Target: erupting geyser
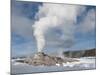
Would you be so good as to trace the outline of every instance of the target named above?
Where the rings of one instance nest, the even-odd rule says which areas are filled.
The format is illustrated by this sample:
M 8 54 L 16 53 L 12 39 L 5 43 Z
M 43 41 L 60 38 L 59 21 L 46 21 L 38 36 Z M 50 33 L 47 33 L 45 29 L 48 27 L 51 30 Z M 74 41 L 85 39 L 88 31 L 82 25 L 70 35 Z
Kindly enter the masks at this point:
M 46 40 L 45 39 L 45 33 L 49 32 L 47 31 L 53 28 L 59 28 L 61 30 L 62 34 L 61 36 L 60 34 L 59 40 L 63 41 L 59 43 L 63 43 L 62 44 L 66 42 L 64 41 L 70 41 L 72 42 L 74 38 L 73 35 L 75 26 L 74 28 L 74 26 L 77 20 L 77 17 L 84 9 L 84 7 L 80 6 L 67 5 L 61 4 L 53 4 L 43 3 L 43 5 L 39 7 L 39 10 L 35 17 L 37 18 L 37 21 L 35 21 L 32 27 L 33 27 L 33 34 L 35 37 L 37 42 L 37 46 L 38 52 L 43 52 L 43 51 L 45 44 Z M 69 47 L 69 44 L 73 44 L 68 42 L 67 44 L 68 44 Z M 81 9 L 81 12 L 80 11 Z
M 37 43 L 37 48 L 38 52 L 42 52 L 45 45 L 45 40 L 43 34 L 43 32 L 37 28 L 34 32 L 34 35 L 36 39 Z M 34 28 L 35 28 L 35 27 L 34 26 Z
M 58 42 L 55 44 L 59 45 L 57 46 L 63 49 L 65 47 L 70 47 L 72 45 L 74 38 L 73 34 L 74 32 L 74 26 L 77 20 L 77 15 L 80 13 L 82 13 L 78 11 L 83 10 L 83 7 L 81 6 L 66 5 L 62 4 L 53 4 L 43 3 L 43 5 L 39 7 L 39 11 L 37 13 L 35 17 L 36 17 L 37 21 L 36 20 L 32 26 L 33 28 L 33 37 L 34 35 L 37 43 L 37 48 L 38 52 L 31 58 L 26 59 L 25 62 L 30 64 L 33 65 L 53 65 L 60 64 L 64 63 L 64 59 L 60 57 L 56 57 L 47 55 L 48 54 L 43 53 L 43 50 L 45 46 L 46 41 L 47 41 L 45 36 L 48 32 L 48 30 L 51 30 L 53 28 L 57 28 L 62 32 L 60 36 L 59 35 L 59 40 L 55 41 Z

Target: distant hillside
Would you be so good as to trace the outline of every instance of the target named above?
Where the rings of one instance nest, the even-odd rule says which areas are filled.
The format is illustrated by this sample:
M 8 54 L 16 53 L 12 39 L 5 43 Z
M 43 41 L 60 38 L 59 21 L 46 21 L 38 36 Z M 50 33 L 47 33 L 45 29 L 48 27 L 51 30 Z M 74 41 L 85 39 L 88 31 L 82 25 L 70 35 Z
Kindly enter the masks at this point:
M 75 57 L 73 58 L 78 57 L 85 57 L 92 56 L 96 56 L 96 49 L 95 48 L 93 49 L 86 50 L 78 51 L 80 50 L 74 51 L 67 51 L 63 52 L 64 56 L 67 57 Z

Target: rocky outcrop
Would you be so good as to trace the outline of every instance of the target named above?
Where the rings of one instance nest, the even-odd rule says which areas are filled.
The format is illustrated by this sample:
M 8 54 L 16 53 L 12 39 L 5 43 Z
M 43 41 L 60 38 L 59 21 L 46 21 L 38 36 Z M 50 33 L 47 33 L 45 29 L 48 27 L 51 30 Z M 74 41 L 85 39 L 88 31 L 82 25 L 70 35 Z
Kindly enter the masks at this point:
M 34 56 L 26 58 L 24 61 L 24 63 L 28 63 L 28 64 L 36 66 L 39 65 L 44 65 L 49 66 L 58 64 L 63 65 L 61 64 L 65 61 L 62 59 L 63 58 L 50 56 L 41 52 L 39 52 L 34 55 Z

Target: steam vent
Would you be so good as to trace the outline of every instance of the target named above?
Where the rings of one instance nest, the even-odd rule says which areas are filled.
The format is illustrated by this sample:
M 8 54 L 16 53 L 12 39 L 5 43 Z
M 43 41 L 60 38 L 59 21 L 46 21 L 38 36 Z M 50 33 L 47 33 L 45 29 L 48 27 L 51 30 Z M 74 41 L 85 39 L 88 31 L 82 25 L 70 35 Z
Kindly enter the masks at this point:
M 40 52 L 36 53 L 33 57 L 25 58 L 27 59 L 23 62 L 30 64 L 31 65 L 37 66 L 41 65 L 50 66 L 58 64 L 63 65 L 61 64 L 65 61 L 61 58 L 60 57 L 56 57 L 50 56 L 42 52 Z

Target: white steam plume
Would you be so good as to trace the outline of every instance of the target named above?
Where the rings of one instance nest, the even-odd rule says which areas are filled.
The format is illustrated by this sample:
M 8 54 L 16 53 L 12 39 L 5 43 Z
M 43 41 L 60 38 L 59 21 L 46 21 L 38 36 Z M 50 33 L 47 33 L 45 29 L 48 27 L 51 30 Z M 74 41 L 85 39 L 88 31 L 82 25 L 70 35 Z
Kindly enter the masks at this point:
M 44 3 L 39 9 L 38 13 L 36 14 L 36 18 L 39 20 L 35 22 L 33 26 L 34 33 L 35 39 L 36 37 L 37 44 L 38 52 L 42 52 L 45 45 L 45 40 L 46 42 L 45 37 L 45 33 L 47 33 L 47 30 L 51 29 L 49 28 L 53 28 L 57 27 L 61 30 L 63 34 L 59 37 L 59 39 L 65 41 L 69 39 L 71 40 L 75 39 L 73 38 L 74 26 L 75 22 L 76 24 L 77 16 L 85 9 L 81 6 L 72 5 L 58 4 L 52 4 Z

